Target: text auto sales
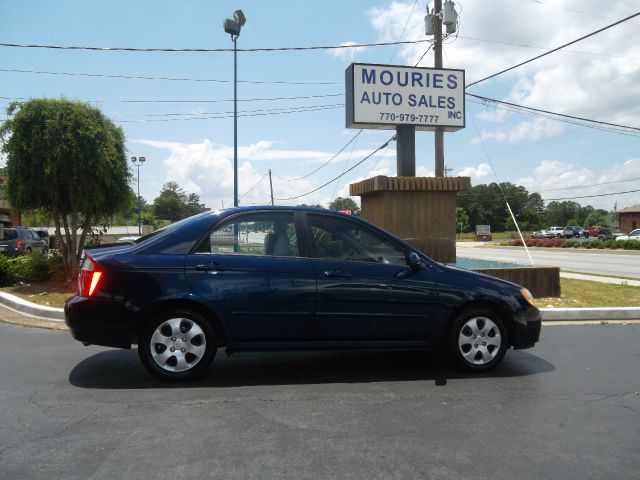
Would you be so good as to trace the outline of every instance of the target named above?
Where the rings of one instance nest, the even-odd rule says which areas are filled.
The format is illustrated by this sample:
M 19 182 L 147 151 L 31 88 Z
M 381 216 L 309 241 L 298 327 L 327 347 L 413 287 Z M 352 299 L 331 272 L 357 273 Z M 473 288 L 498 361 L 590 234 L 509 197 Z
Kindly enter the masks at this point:
M 418 87 L 427 88 L 441 88 L 456 89 L 458 84 L 458 78 L 453 74 L 446 75 L 441 73 L 415 71 L 409 72 L 381 70 L 378 75 L 378 70 L 362 68 L 362 84 L 392 86 L 414 88 Z M 412 107 L 424 107 L 446 109 L 452 110 L 456 108 L 456 102 L 454 97 L 442 95 L 419 95 L 411 93 L 406 97 L 406 105 Z M 405 104 L 405 99 L 402 93 L 363 91 L 360 100 L 360 104 L 381 105 L 391 105 L 400 106 Z

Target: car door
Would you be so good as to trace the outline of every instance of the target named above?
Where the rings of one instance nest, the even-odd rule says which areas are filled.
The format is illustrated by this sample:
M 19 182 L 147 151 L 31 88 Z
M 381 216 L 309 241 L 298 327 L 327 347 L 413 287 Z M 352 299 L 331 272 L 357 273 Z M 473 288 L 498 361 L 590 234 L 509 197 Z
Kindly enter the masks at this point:
M 437 308 L 438 293 L 434 273 L 427 270 L 414 271 L 407 266 L 407 250 L 383 233 L 373 229 L 360 222 L 335 215 L 309 213 L 307 217 L 312 248 L 313 265 L 318 283 L 315 338 L 321 341 L 372 342 L 421 342 L 429 341 Z
M 229 347 L 269 342 L 275 343 L 308 341 L 312 325 L 316 291 L 316 282 L 311 260 L 300 253 L 298 229 L 293 212 L 268 211 L 264 212 L 237 215 L 220 223 L 203 240 L 193 253 L 187 256 L 185 270 L 188 281 L 193 289 L 223 321 Z

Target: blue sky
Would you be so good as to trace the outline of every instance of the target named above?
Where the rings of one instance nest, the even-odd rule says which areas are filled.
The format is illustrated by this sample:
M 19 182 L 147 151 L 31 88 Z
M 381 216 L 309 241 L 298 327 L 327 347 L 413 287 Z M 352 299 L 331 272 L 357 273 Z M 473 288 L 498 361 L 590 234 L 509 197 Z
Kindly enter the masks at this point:
M 90 101 L 124 129 L 129 155 L 146 156 L 147 162 L 141 169 L 141 195 L 151 202 L 165 182 L 173 180 L 214 208 L 232 203 L 233 119 L 232 53 L 106 52 L 34 49 L 0 47 L 0 69 L 133 76 L 184 78 L 201 81 L 123 79 L 0 71 L 0 106 L 3 110 L 13 98 L 64 97 Z M 312 2 L 113 0 L 108 2 L 3 0 L 0 6 L 0 43 L 71 45 L 107 47 L 231 48 L 231 40 L 222 28 L 223 19 L 242 8 L 248 20 L 237 43 L 239 48 L 333 45 L 424 39 L 425 1 L 336 1 Z M 264 204 L 269 202 L 269 185 L 266 178 L 245 195 L 271 168 L 276 199 L 304 194 L 336 176 L 384 143 L 394 131 L 366 130 L 330 164 L 302 180 L 290 181 L 310 172 L 335 155 L 358 131 L 345 128 L 344 71 L 351 61 L 412 66 L 422 55 L 428 44 L 337 50 L 238 53 L 239 97 L 241 114 L 238 125 L 241 204 Z M 454 175 L 471 175 L 473 184 L 504 180 L 520 184 L 548 199 L 640 190 L 640 137 L 568 124 L 467 101 L 466 129 L 445 135 L 445 163 Z M 640 17 L 561 51 L 468 89 L 471 93 L 571 115 L 640 127 Z M 639 0 L 612 0 L 606 4 L 590 0 L 518 0 L 475 0 L 455 2 L 460 13 L 459 37 L 448 39 L 444 47 L 444 67 L 466 69 L 467 84 L 639 11 Z M 323 203 L 348 192 L 348 183 L 378 174 L 395 175 L 395 143 L 319 192 L 286 203 Z M 432 133 L 416 133 L 417 174 L 432 176 L 434 169 Z M 640 203 L 639 192 L 576 200 L 610 210 Z M 419 65 L 433 66 L 430 52 Z M 259 101 L 255 98 L 314 97 Z

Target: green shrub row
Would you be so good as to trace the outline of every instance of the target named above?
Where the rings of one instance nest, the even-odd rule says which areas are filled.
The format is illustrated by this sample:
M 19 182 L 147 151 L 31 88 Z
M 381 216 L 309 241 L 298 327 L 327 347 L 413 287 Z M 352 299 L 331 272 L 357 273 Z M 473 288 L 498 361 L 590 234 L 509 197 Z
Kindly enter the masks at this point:
M 567 240 L 562 247 L 569 248 L 605 249 L 615 249 L 636 250 L 640 250 L 640 241 L 634 240 L 619 241 L 615 240 L 609 240 L 605 241 L 597 240 L 592 240 L 581 242 L 574 240 Z
M 48 257 L 38 253 L 34 253 L 12 258 L 0 254 L 0 287 L 15 285 L 21 283 L 40 283 L 50 280 L 62 280 L 65 278 L 63 262 L 61 257 L 57 256 Z

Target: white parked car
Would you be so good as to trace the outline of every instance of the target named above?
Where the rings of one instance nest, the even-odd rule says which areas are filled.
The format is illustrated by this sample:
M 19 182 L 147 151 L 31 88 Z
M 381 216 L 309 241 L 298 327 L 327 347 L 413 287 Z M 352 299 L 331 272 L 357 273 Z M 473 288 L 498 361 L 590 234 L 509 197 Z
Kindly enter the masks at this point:
M 117 239 L 116 243 L 134 243 L 138 238 L 139 240 L 140 236 L 126 236 L 118 239 Z
M 636 229 L 629 233 L 629 234 L 617 236 L 615 240 L 640 240 L 640 229 Z
M 562 237 L 564 231 L 564 227 L 554 226 L 551 227 L 545 231 L 545 238 L 557 238 Z

